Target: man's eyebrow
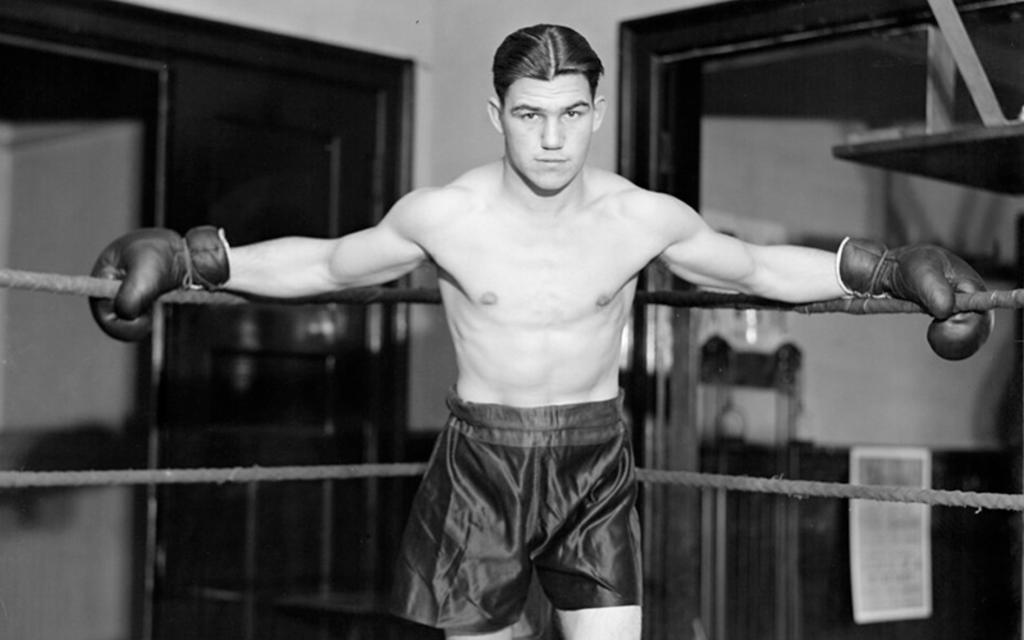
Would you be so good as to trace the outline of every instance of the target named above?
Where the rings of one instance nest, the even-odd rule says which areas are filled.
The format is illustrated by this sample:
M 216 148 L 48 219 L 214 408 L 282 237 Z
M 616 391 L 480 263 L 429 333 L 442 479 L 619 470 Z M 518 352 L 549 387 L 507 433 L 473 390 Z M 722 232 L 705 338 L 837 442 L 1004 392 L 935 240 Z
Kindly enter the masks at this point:
M 577 110 L 583 108 L 587 109 L 591 108 L 591 103 L 585 100 L 581 100 L 565 108 L 565 111 Z
M 513 106 L 510 110 L 512 113 L 529 112 L 539 112 L 543 110 L 538 106 L 531 105 L 527 103 L 521 103 Z
M 510 113 L 535 112 L 542 112 L 545 110 L 541 107 L 527 103 L 520 103 L 510 108 Z M 591 109 L 591 103 L 585 100 L 581 100 L 563 108 L 562 111 L 566 111 L 577 110 L 582 108 Z

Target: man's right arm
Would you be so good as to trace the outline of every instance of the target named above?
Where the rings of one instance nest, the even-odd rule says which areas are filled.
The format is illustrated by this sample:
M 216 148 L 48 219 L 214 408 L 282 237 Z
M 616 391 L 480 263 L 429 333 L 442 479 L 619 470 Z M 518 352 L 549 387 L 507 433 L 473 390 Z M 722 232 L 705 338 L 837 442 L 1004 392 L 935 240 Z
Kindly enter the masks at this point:
M 336 239 L 286 237 L 229 249 L 231 276 L 223 285 L 225 289 L 264 296 L 285 298 L 312 295 L 353 287 L 374 285 L 392 281 L 413 270 L 427 258 L 426 254 L 417 243 L 403 235 L 390 218 L 386 218 L 377 225 Z
M 124 281 L 114 300 L 94 299 L 90 301 L 94 318 L 107 335 L 124 340 L 139 340 L 149 333 L 151 306 L 160 295 L 178 288 L 199 286 L 208 289 L 225 288 L 239 292 L 272 297 L 297 297 L 317 294 L 350 287 L 378 284 L 397 278 L 412 270 L 428 257 L 417 238 L 436 217 L 432 213 L 443 213 L 444 201 L 425 191 L 410 194 L 397 203 L 383 220 L 375 226 L 335 239 L 289 237 L 265 241 L 230 249 L 222 233 L 208 226 L 191 230 L 183 237 L 168 229 L 145 229 L 132 232 L 114 241 L 101 254 L 93 270 L 93 276 Z

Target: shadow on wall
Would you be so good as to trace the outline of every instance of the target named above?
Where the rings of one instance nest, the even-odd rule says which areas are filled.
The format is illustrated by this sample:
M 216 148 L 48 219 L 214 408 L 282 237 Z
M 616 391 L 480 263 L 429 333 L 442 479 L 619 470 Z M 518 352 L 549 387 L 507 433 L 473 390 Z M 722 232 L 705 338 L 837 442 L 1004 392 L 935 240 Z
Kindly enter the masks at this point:
M 145 443 L 133 441 L 120 434 L 118 430 L 99 424 L 87 423 L 63 429 L 21 431 L 16 430 L 0 433 L 0 471 L 69 471 L 132 468 L 145 463 Z M 20 528 L 37 528 L 56 529 L 68 526 L 73 520 L 76 503 L 75 494 L 85 489 L 69 487 L 44 487 L 46 488 L 0 489 L 0 510 L 12 511 Z

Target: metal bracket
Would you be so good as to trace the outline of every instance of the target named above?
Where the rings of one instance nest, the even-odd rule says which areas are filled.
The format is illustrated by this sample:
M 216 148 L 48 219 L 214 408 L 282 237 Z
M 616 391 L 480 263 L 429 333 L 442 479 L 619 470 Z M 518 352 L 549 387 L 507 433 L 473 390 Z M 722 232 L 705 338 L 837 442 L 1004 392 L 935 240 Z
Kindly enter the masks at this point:
M 1004 125 L 1008 122 L 1004 115 L 988 78 L 957 10 L 952 0 L 927 0 L 944 39 L 982 121 L 986 127 Z M 929 62 L 932 62 L 934 54 L 941 67 L 941 60 L 944 54 L 932 46 L 930 33 Z M 932 97 L 932 72 L 929 76 L 929 101 Z M 944 75 L 939 71 L 935 75 L 940 78 Z M 934 114 L 929 109 L 929 117 Z M 945 90 L 937 88 L 937 92 Z M 929 120 L 929 128 L 933 125 Z

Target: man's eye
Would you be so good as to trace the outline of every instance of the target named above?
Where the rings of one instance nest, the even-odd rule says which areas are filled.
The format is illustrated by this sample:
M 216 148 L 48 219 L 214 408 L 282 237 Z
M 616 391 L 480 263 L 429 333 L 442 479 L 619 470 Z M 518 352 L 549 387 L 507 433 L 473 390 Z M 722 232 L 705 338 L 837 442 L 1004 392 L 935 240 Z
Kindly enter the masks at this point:
M 525 112 L 520 115 L 520 117 L 524 120 L 533 120 L 537 118 L 537 114 L 535 113 L 529 112 Z

